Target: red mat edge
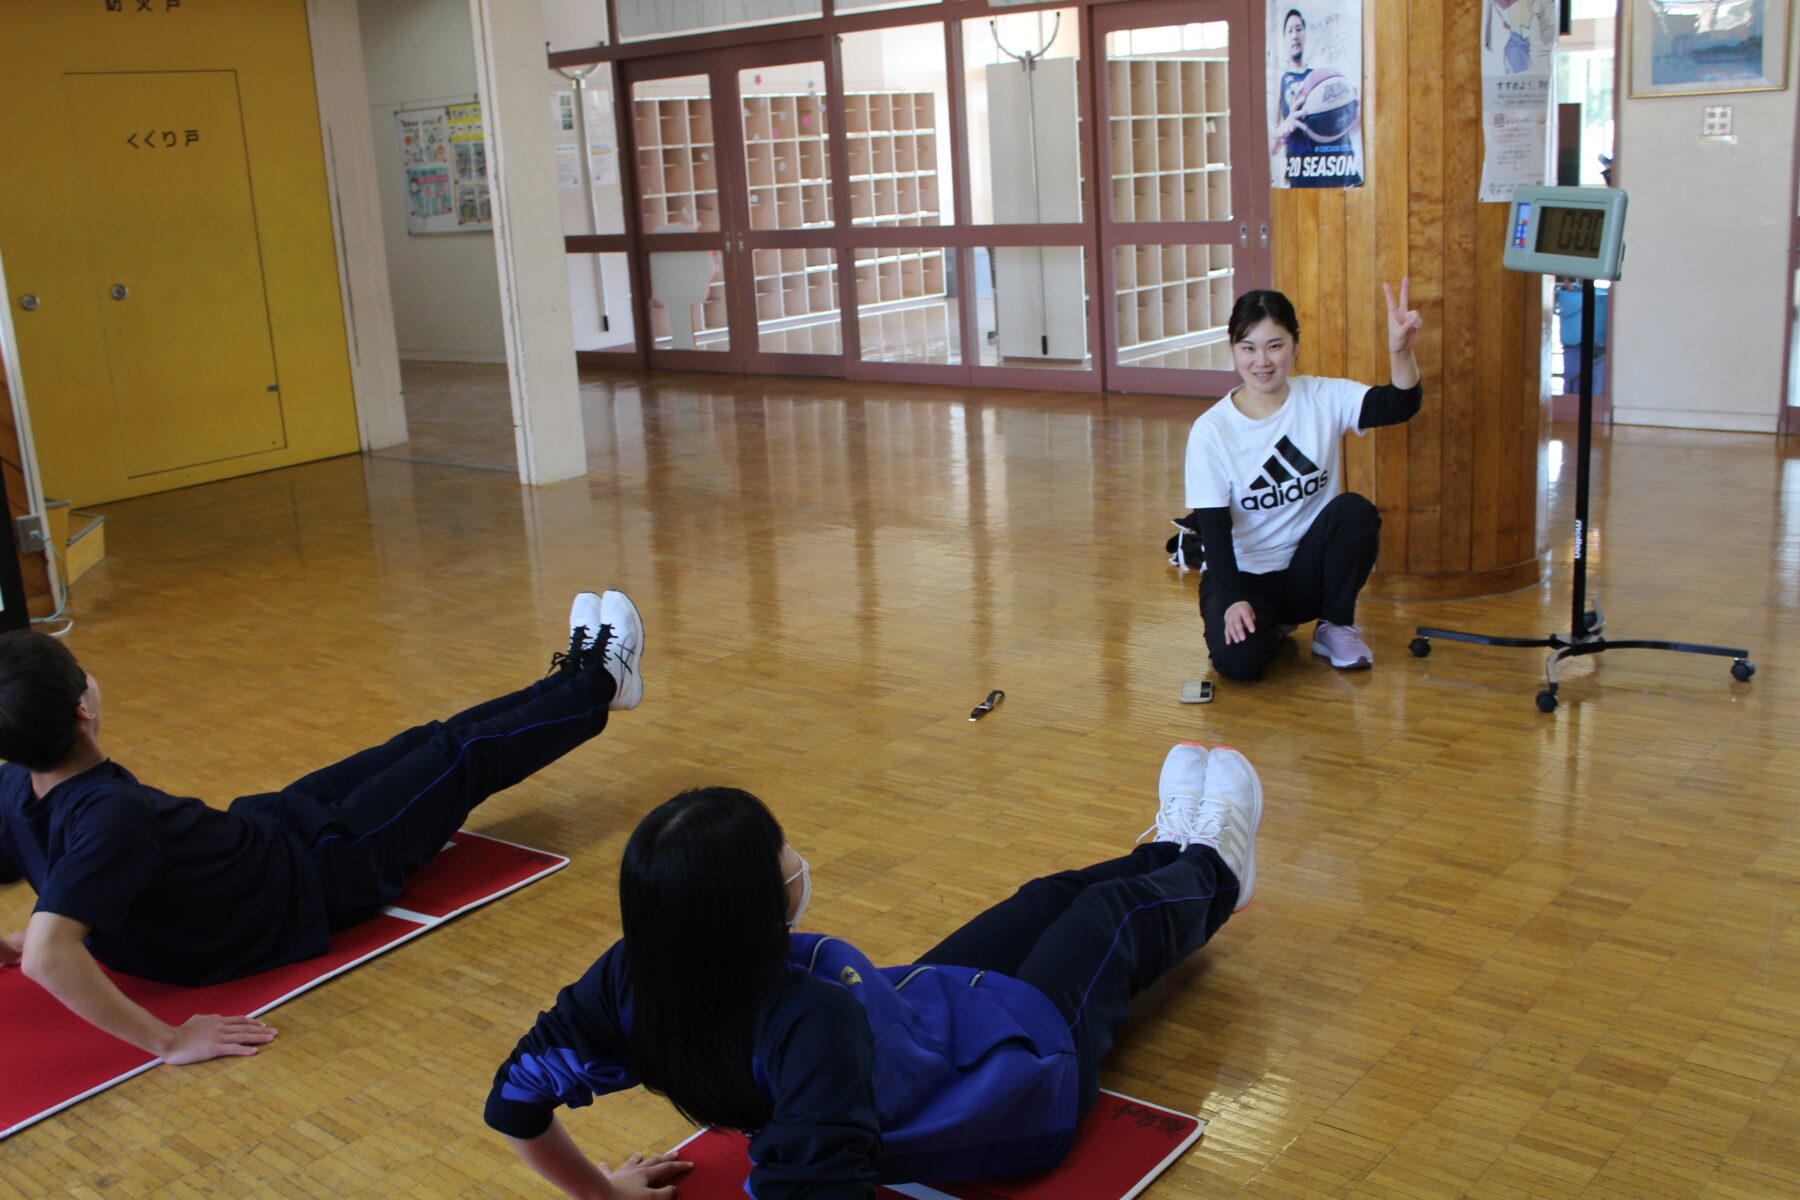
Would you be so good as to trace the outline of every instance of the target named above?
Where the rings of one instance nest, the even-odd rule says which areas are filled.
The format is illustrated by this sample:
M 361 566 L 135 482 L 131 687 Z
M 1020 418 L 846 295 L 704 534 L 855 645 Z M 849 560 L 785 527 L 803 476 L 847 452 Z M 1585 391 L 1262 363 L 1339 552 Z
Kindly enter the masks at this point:
M 1116 1200 L 1132 1200 L 1160 1176 L 1204 1134 L 1208 1122 L 1197 1114 L 1177 1113 L 1177 1110 L 1102 1088 L 1100 1096 L 1127 1101 L 1182 1116 L 1192 1116 L 1196 1123 L 1194 1129 L 1185 1137 L 1135 1185 Z M 954 1200 L 956 1199 L 925 1184 L 913 1183 L 881 1184 L 877 1191 L 889 1191 L 918 1200 Z M 678 1152 L 687 1145 L 712 1131 L 705 1128 L 696 1131 L 672 1148 L 672 1152 Z
M 486 841 L 548 856 L 556 860 L 553 864 L 502 889 L 440 916 L 433 916 L 392 906 L 383 909 L 381 915 L 389 915 L 413 923 L 418 927 L 325 974 L 318 976 L 307 983 L 244 1015 L 259 1017 L 283 1003 L 396 948 L 472 910 L 486 905 L 564 868 L 572 861 L 566 857 L 487 835 L 469 833 Z M 157 1058 L 151 1065 L 162 1062 Z
M 434 917 L 389 907 L 381 915 L 404 915 L 399 918 L 417 924 L 416 928 L 323 975 L 244 1015 L 259 1016 L 294 998 L 423 934 L 473 909 L 478 908 L 539 880 L 569 865 L 570 858 L 484 834 L 470 834 L 488 841 L 548 856 L 556 860 L 553 864 L 507 887 L 441 916 Z M 5 1129 L 0 1129 L 0 1141 L 81 1102 L 162 1064 L 163 1060 L 157 1057 Z

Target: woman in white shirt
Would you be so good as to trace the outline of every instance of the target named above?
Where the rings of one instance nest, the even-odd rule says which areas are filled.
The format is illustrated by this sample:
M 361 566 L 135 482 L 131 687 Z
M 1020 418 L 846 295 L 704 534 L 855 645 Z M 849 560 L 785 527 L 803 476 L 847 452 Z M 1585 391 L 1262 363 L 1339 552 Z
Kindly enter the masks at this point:
M 1409 420 L 1419 409 L 1423 391 L 1413 349 L 1423 318 L 1409 305 L 1409 280 L 1401 280 L 1398 300 L 1384 282 L 1392 383 L 1372 387 L 1346 380 L 1294 375 L 1300 329 L 1292 304 L 1279 291 L 1255 290 L 1238 297 L 1228 327 L 1241 384 L 1194 422 L 1186 452 L 1186 497 L 1205 552 L 1199 602 L 1213 667 L 1225 678 L 1243 680 L 1259 677 L 1282 639 L 1306 621 L 1316 621 L 1312 649 L 1340 669 L 1367 668 L 1373 657 L 1355 622 L 1355 604 L 1378 555 L 1380 518 L 1373 504 L 1360 495 L 1340 491 L 1340 454 L 1342 435 Z

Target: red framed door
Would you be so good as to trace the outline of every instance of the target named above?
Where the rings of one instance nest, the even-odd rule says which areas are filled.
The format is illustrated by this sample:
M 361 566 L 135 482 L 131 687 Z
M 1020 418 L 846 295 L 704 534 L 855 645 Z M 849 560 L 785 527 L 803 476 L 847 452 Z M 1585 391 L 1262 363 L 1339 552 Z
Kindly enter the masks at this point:
M 844 376 L 848 360 L 840 298 L 840 256 L 835 229 L 844 189 L 833 168 L 843 133 L 835 116 L 844 110 L 835 63 L 826 38 L 808 38 L 718 51 L 709 57 L 723 96 L 731 97 L 718 111 L 736 113 L 736 119 L 717 131 L 732 219 L 733 337 L 743 349 L 746 370 L 761 374 Z
M 823 39 L 811 38 L 624 63 L 623 74 L 631 115 L 641 258 L 649 363 L 654 368 L 741 371 L 768 374 L 843 376 L 845 364 L 835 245 L 830 113 L 834 111 Z
M 1225 327 L 1237 293 L 1268 285 L 1271 273 L 1268 245 L 1268 157 L 1263 151 L 1262 38 L 1253 7 L 1245 0 L 1146 0 L 1091 8 L 1097 132 L 1099 234 L 1105 386 L 1108 390 L 1219 396 L 1238 382 Z
M 625 112 L 622 122 L 630 138 L 629 191 L 635 198 L 639 234 L 635 248 L 643 284 L 638 316 L 649 363 L 653 368 L 742 371 L 745 367 L 741 345 L 734 344 L 730 241 L 735 225 L 730 216 L 717 139 L 718 113 L 730 113 L 729 96 L 721 95 L 716 72 L 691 56 L 629 60 L 621 65 Z

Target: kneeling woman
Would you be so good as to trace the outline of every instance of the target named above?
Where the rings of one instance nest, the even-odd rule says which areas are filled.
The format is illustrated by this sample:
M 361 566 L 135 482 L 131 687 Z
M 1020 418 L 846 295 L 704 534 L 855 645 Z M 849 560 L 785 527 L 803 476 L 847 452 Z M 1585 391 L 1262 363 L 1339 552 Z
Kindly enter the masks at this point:
M 1230 680 L 1259 677 L 1282 639 L 1301 623 L 1317 620 L 1311 648 L 1340 669 L 1371 666 L 1372 654 L 1355 623 L 1355 602 L 1377 559 L 1380 521 L 1374 505 L 1357 493 L 1340 493 L 1340 446 L 1343 434 L 1406 421 L 1419 411 L 1422 389 L 1413 349 L 1423 318 L 1408 309 L 1409 281 L 1402 279 L 1398 304 L 1385 284 L 1392 383 L 1374 387 L 1337 379 L 1293 375 L 1300 330 L 1292 304 L 1280 292 L 1261 290 L 1239 296 L 1227 326 L 1242 383 L 1194 422 L 1186 450 L 1186 503 L 1195 511 L 1186 521 L 1200 533 L 1205 563 L 1199 595 L 1205 638 L 1215 670 Z
M 555 1109 L 640 1084 L 668 1097 L 690 1120 L 751 1135 L 748 1194 L 758 1200 L 867 1198 L 879 1183 L 977 1179 L 1050 1169 L 1067 1154 L 1076 1125 L 1097 1096 L 1099 1068 L 1135 995 L 1199 948 L 1252 894 L 1261 791 L 1255 772 L 1239 752 L 1180 745 L 1164 761 L 1155 839 L 1110 862 L 1034 880 L 906 967 L 877 967 L 853 946 L 830 936 L 791 933 L 810 896 L 810 872 L 759 799 L 733 788 L 683 792 L 647 815 L 627 843 L 619 876 L 623 938 L 544 1012 L 496 1075 L 485 1116 L 532 1168 L 571 1197 L 647 1196 L 687 1168 L 670 1155 L 631 1159 L 611 1173 L 585 1158 L 556 1118 Z

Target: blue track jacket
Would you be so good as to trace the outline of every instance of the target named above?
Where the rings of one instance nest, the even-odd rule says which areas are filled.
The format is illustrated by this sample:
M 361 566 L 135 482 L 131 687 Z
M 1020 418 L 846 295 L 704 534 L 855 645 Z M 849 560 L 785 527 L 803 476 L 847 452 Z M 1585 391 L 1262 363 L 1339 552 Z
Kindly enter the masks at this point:
M 788 980 L 770 1000 L 755 1041 L 753 1074 L 772 1100 L 772 1119 L 751 1135 L 752 1172 L 745 1191 L 756 1200 L 864 1200 L 877 1184 L 989 1178 L 1050 1169 L 1067 1154 L 1078 1119 L 1078 1062 L 1066 1021 L 1041 991 L 1004 975 L 950 966 L 876 967 L 853 946 L 822 934 L 791 935 Z M 624 942 L 611 948 L 540 1017 L 496 1075 L 486 1108 L 487 1124 L 511 1137 L 533 1138 L 547 1130 L 557 1105 L 585 1106 L 597 1095 L 636 1086 L 638 1077 L 627 1056 L 631 1009 Z

